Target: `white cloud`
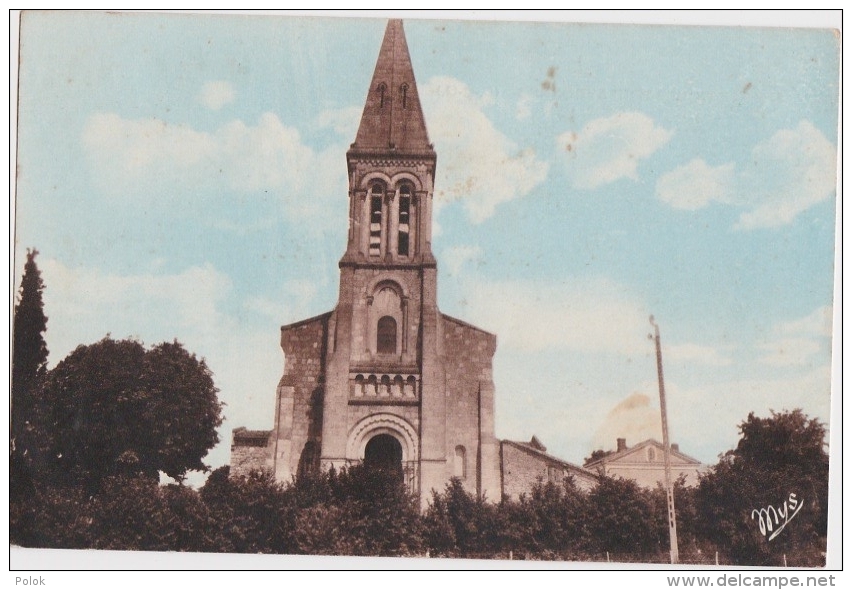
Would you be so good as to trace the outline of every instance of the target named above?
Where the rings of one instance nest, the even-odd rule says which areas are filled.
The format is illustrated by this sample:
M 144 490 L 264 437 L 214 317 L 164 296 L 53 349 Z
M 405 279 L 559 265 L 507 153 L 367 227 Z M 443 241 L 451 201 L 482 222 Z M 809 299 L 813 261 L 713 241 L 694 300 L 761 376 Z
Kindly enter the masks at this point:
M 831 306 L 821 306 L 806 316 L 787 322 L 779 323 L 776 329 L 779 333 L 787 335 L 804 335 L 816 336 L 831 337 L 832 333 L 832 325 L 833 319 Z
M 538 159 L 532 148 L 521 148 L 493 125 L 482 109 L 494 100 L 490 95 L 477 96 L 462 82 L 449 77 L 434 77 L 420 88 L 430 135 L 440 156 L 435 188 L 436 206 L 457 200 L 462 201 L 472 222 L 480 223 L 494 214 L 496 207 L 502 203 L 524 196 L 545 180 L 549 164 Z
M 316 173 L 310 168 L 315 159 L 315 153 L 301 142 L 300 134 L 296 129 L 284 126 L 275 114 L 265 112 L 255 126 L 250 126 L 239 120 L 232 121 L 218 130 L 216 134 L 219 161 L 229 167 L 228 178 L 232 189 L 249 192 L 270 188 L 286 187 L 296 193 L 301 193 L 306 189 L 310 178 L 309 173 Z
M 99 113 L 89 117 L 82 136 L 93 178 L 100 190 L 112 197 L 144 196 L 147 201 L 171 200 L 177 192 L 185 199 L 225 189 L 246 193 L 268 191 L 278 195 L 290 215 L 320 214 L 331 199 L 346 195 L 346 174 L 340 160 L 343 146 L 332 146 L 319 153 L 304 144 L 297 129 L 285 126 L 274 113 L 262 114 L 256 125 L 248 125 L 240 120 L 232 120 L 213 132 L 201 132 L 186 126 L 155 119 L 129 120 L 112 113 Z
M 830 343 L 832 323 L 831 306 L 821 306 L 806 316 L 786 322 L 780 322 L 774 326 L 772 337 L 756 346 L 763 354 L 759 362 L 775 367 L 824 365 L 830 361 Z
M 579 189 L 593 189 L 623 178 L 638 179 L 637 170 L 639 162 L 649 157 L 669 141 L 673 133 L 656 125 L 649 116 L 638 112 L 621 112 L 605 118 L 596 119 L 588 123 L 580 132 L 568 131 L 558 136 L 557 141 L 560 150 L 564 153 L 569 177 L 573 186 Z
M 817 204 L 831 198 L 836 184 L 836 150 L 834 145 L 808 121 L 801 121 L 796 128 L 781 130 L 752 149 L 750 160 L 737 168 L 731 163 L 711 168 L 702 159 L 695 159 L 660 177 L 656 187 L 657 198 L 677 209 L 697 210 L 713 202 L 728 204 L 742 210 L 735 228 L 750 229 L 779 226 L 791 223 L 800 213 Z
M 211 160 L 217 149 L 215 138 L 209 134 L 196 131 L 185 125 L 170 124 L 160 119 L 126 120 L 113 113 L 99 113 L 90 117 L 83 132 L 83 143 L 96 168 L 93 170 L 102 187 L 118 192 L 126 185 L 139 181 L 141 177 L 156 173 L 157 169 L 167 172 L 171 169 L 183 170 L 200 167 Z
M 794 365 L 804 365 L 809 363 L 813 356 L 819 353 L 822 348 L 819 343 L 812 339 L 806 338 L 782 338 L 758 346 L 767 353 L 760 360 L 761 363 L 780 367 Z
M 362 113 L 362 107 L 355 106 L 336 109 L 327 109 L 321 112 L 317 118 L 318 125 L 322 128 L 331 128 L 348 141 L 352 141 L 355 138 Z
M 718 454 L 735 447 L 740 437 L 736 427 L 752 412 L 760 416 L 768 416 L 770 410 L 781 411 L 801 408 L 807 414 L 828 424 L 830 409 L 830 366 L 822 365 L 784 377 L 746 378 L 681 388 L 675 380 L 669 378 L 666 383 L 669 423 L 673 430 L 674 440 L 681 442 L 681 450 L 710 462 Z
M 501 348 L 516 348 L 524 351 L 565 350 L 576 352 L 635 354 L 647 354 L 648 315 L 639 300 L 619 285 L 607 279 L 590 279 L 576 278 L 564 283 L 554 283 L 542 281 L 467 281 L 463 286 L 464 296 L 468 306 L 466 310 L 474 323 L 499 335 Z
M 534 101 L 533 96 L 527 93 L 523 93 L 517 102 L 516 109 L 516 118 L 519 120 L 526 120 L 531 116 L 532 110 L 531 108 Z
M 799 214 L 816 204 L 831 198 L 836 186 L 836 148 L 825 136 L 808 121 L 802 121 L 796 128 L 779 131 L 753 149 L 751 162 L 743 168 L 741 177 L 742 183 L 739 199 L 749 210 L 743 212 L 736 226 L 741 229 L 750 229 L 764 227 L 775 227 L 790 223 Z
M 177 274 L 148 273 L 133 275 L 118 275 L 104 273 L 96 269 L 67 267 L 54 259 L 39 260 L 47 287 L 44 294 L 45 308 L 49 313 L 48 343 L 51 353 L 51 364 L 54 364 L 79 344 L 94 342 L 110 332 L 116 338 L 139 337 L 149 343 L 177 338 L 182 340 L 186 334 L 209 335 L 222 326 L 223 316 L 216 307 L 230 292 L 231 280 L 210 265 L 191 267 Z
M 715 167 L 710 167 L 703 159 L 694 159 L 687 164 L 679 167 L 659 178 L 656 187 L 656 194 L 659 199 L 676 209 L 695 210 L 702 208 L 712 202 L 729 202 L 732 197 L 734 164 L 730 163 Z
M 308 317 L 314 310 L 312 304 L 315 300 L 319 291 L 319 286 L 316 282 L 309 280 L 296 280 L 288 280 L 281 291 L 280 295 L 272 299 L 260 296 L 253 296 L 246 299 L 244 303 L 245 308 L 268 318 L 274 323 L 281 325 Z
M 665 359 L 668 360 L 714 366 L 727 366 L 732 364 L 732 359 L 715 348 L 693 343 L 685 343 L 663 346 Z
M 465 264 L 478 258 L 482 255 L 482 250 L 479 246 L 465 245 L 459 245 L 445 249 L 441 256 L 441 260 L 447 267 L 451 276 L 458 276 Z
M 235 97 L 235 90 L 229 82 L 225 81 L 212 81 L 205 84 L 202 88 L 199 99 L 208 108 L 215 111 L 219 110 L 225 105 L 234 101 Z

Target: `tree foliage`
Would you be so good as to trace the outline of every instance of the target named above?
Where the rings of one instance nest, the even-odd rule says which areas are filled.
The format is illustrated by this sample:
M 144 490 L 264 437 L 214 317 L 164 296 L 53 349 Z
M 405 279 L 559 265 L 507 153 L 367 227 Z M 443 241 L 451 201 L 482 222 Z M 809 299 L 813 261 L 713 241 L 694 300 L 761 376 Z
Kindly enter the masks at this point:
M 357 465 L 338 472 L 334 469 L 320 474 L 302 476 L 286 487 L 276 482 L 268 472 L 255 471 L 245 476 L 230 478 L 227 467 L 215 470 L 200 491 L 200 496 L 217 525 L 213 538 L 218 550 L 227 552 L 394 556 L 416 555 L 423 552 L 422 528 L 417 498 L 408 492 L 397 472 L 390 470 L 370 469 Z
M 815 566 L 824 563 L 825 536 L 827 531 L 828 467 L 825 427 L 817 420 L 809 418 L 799 409 L 786 412 L 773 412 L 769 418 L 760 418 L 751 413 L 739 427 L 741 438 L 736 448 L 726 453 L 708 475 L 701 479 L 697 501 L 703 524 L 703 535 L 728 553 L 735 563 L 754 565 L 782 565 L 785 555 L 789 565 Z M 761 531 L 760 522 L 761 510 L 772 506 L 772 531 Z M 780 526 L 782 530 L 773 539 L 769 538 Z M 773 515 L 780 510 L 785 514 L 777 519 Z
M 589 527 L 589 538 L 590 548 L 599 552 L 606 552 L 639 556 L 654 556 L 665 550 L 659 532 L 659 522 L 666 517 L 665 512 L 660 513 L 650 498 L 649 491 L 641 488 L 634 481 L 603 476 L 595 487 L 589 493 L 585 519 Z
M 592 462 L 607 457 L 615 452 L 610 450 L 609 451 L 601 449 L 595 449 L 590 455 L 590 456 L 585 458 L 583 464 L 586 465 Z
M 422 534 L 418 499 L 407 490 L 400 473 L 396 470 L 356 465 L 338 472 L 333 470 L 317 476 L 302 477 L 285 493 L 294 508 L 291 512 L 292 535 L 291 540 L 293 552 L 303 554 L 400 556 L 420 554 L 423 550 Z
M 427 510 L 421 514 L 418 499 L 408 492 L 399 471 L 359 465 L 299 477 L 285 486 L 264 470 L 233 478 L 226 466 L 213 471 L 199 492 L 180 485 L 161 486 L 144 472 L 140 458 L 156 455 L 125 450 L 92 493 L 81 486 L 40 486 L 29 500 L 10 499 L 10 539 L 24 546 L 50 547 L 336 555 L 417 556 L 427 553 L 435 557 L 557 559 L 568 561 L 618 561 L 667 562 L 669 549 L 666 495 L 662 486 L 648 490 L 627 479 L 603 477 L 588 491 L 579 489 L 570 477 L 560 484 L 540 481 L 526 494 L 494 504 L 469 492 L 462 481 L 453 478 L 442 492 L 433 491 Z M 751 415 L 740 425 L 741 443 L 723 457 L 697 488 L 687 488 L 681 478 L 674 485 L 681 562 L 711 564 L 718 550 L 721 562 L 748 565 L 783 565 L 812 566 L 824 564 L 827 468 L 823 426 L 796 410 L 761 419 Z M 804 506 L 773 541 L 762 535 L 751 511 L 786 500 L 791 492 L 798 494 Z M 133 343 L 117 343 L 129 362 L 139 353 Z
M 52 475 L 69 483 L 79 483 L 94 491 L 108 475 L 141 473 L 154 479 L 160 471 L 180 481 L 188 470 L 206 470 L 202 458 L 218 441 L 216 429 L 221 423 L 221 408 L 211 374 L 203 360 L 199 361 L 178 343 L 163 343 L 147 351 L 138 341 L 105 339 L 91 345 L 80 346 L 48 373 L 42 391 L 44 407 L 41 431 L 53 466 Z
M 501 536 L 496 506 L 466 491 L 462 482 L 457 478 L 452 478 L 443 493 L 433 492 L 430 504 L 424 516 L 425 535 L 426 543 L 431 555 L 454 557 L 481 557 L 501 551 Z
M 226 465 L 213 471 L 200 491 L 200 496 L 216 525 L 211 541 L 218 551 L 232 553 L 294 553 L 288 537 L 290 533 L 290 513 L 284 495 L 284 486 L 276 482 L 269 472 L 255 471 L 246 476 L 233 478 L 229 477 L 229 469 Z
M 44 284 L 35 260 L 38 251 L 34 249 L 28 251 L 17 302 L 14 309 L 13 331 L 12 378 L 12 436 L 19 439 L 24 432 L 26 423 L 31 420 L 34 390 L 46 371 L 48 352 L 44 337 L 47 326 L 47 318 L 44 313 L 43 298 Z

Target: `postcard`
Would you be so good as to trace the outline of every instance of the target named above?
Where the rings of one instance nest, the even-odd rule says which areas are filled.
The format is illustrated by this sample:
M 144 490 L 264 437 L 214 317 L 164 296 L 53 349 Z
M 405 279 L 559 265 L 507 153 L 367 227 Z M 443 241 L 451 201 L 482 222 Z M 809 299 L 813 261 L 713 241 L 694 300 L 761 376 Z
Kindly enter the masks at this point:
M 836 285 L 840 32 L 832 27 L 676 26 L 590 22 L 566 12 L 544 23 L 526 13 L 479 20 L 420 13 L 338 17 L 333 15 L 24 11 L 20 16 L 17 81 L 10 523 L 13 565 L 40 555 L 38 569 L 72 569 L 106 551 L 137 551 L 166 561 L 149 567 L 305 567 L 297 556 L 331 556 L 339 567 L 363 567 L 353 556 L 394 558 L 394 568 L 517 567 L 519 562 L 564 567 L 824 568 L 840 561 L 828 537 L 839 525 L 839 496 L 829 494 L 829 437 L 839 445 L 840 414 L 832 411 L 832 343 Z

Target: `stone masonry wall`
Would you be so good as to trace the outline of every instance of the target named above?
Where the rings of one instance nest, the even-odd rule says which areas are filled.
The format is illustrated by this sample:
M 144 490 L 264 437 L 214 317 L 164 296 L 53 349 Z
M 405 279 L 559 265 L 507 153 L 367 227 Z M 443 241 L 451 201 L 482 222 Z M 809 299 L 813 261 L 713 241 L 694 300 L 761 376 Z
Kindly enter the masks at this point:
M 447 479 L 453 476 L 456 447 L 460 445 L 465 448 L 466 476 L 462 479 L 466 489 L 472 493 L 477 493 L 477 453 L 480 442 L 480 419 L 483 426 L 482 447 L 482 481 L 492 481 L 491 489 L 485 489 L 487 497 L 493 501 L 499 501 L 499 466 L 493 428 L 493 399 L 492 358 L 496 348 L 496 336 L 447 316 L 443 316 L 443 359 L 446 372 L 447 391 Z M 478 405 L 482 401 L 482 416 Z
M 547 480 L 547 462 L 542 458 L 534 456 L 510 444 L 503 443 L 501 447 L 503 478 L 503 494 L 513 499 L 517 499 L 520 494 L 529 492 L 538 479 Z
M 322 378 L 328 323 L 331 312 L 317 317 L 282 328 L 281 344 L 285 355 L 285 371 L 279 386 L 278 415 L 276 422 L 276 431 L 273 435 L 278 441 L 273 440 L 273 449 L 277 448 L 275 460 L 275 474 L 279 480 L 289 479 L 298 473 L 301 461 L 308 460 L 308 456 L 302 457 L 309 440 L 317 446 L 316 461 L 322 432 L 322 410 L 323 388 Z
M 523 493 L 529 494 L 536 482 L 540 479 L 544 482 L 551 481 L 555 483 L 561 483 L 565 477 L 571 476 L 579 489 L 587 492 L 596 484 L 596 480 L 593 476 L 584 474 L 567 467 L 561 462 L 531 451 L 527 451 L 506 440 L 501 445 L 502 476 L 503 482 L 503 494 L 515 500 Z
M 229 477 L 236 477 L 247 476 L 251 471 L 256 470 L 268 469 L 268 451 L 266 446 L 250 446 L 232 445 L 231 451 L 230 468 Z

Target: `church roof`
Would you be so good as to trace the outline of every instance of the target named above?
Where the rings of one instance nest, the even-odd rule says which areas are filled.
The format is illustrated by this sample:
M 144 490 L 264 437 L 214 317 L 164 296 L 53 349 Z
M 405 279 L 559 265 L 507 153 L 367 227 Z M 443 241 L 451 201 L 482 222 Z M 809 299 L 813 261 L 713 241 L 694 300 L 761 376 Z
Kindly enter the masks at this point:
M 434 153 L 429 141 L 407 45 L 401 20 L 390 20 L 387 25 L 355 141 L 351 146 L 353 151 L 390 151 L 416 153 Z

